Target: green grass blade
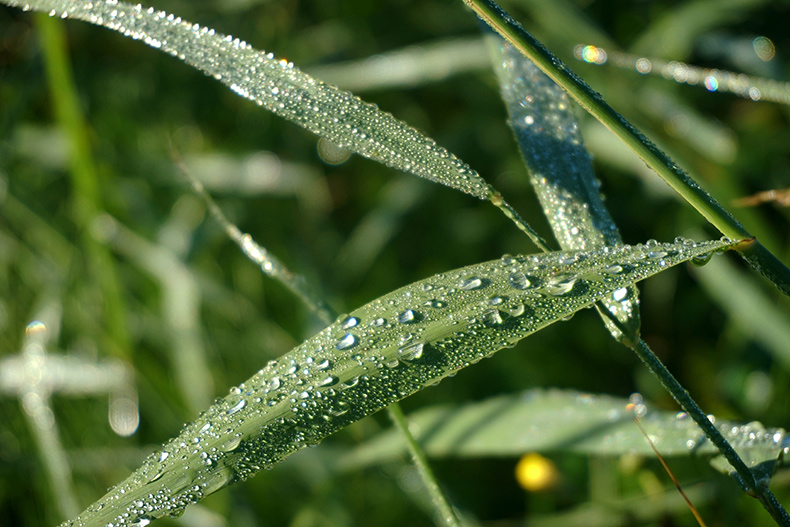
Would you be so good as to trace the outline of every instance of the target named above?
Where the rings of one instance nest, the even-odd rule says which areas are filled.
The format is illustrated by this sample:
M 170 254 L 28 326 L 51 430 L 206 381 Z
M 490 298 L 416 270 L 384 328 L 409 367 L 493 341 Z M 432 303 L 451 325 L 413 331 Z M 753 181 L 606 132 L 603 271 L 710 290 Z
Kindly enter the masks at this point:
M 586 110 L 608 128 L 638 155 L 685 200 L 726 236 L 736 239 L 744 239 L 753 237 L 739 222 L 660 149 L 610 106 L 590 87 L 494 2 L 490 0 L 463 0 L 467 5 L 487 24 L 537 65 L 540 69 L 561 86 Z M 759 242 L 755 242 L 738 249 L 753 269 L 761 273 L 785 294 L 790 296 L 790 270 Z
M 537 389 L 458 405 L 446 405 L 422 408 L 407 417 L 418 432 L 416 437 L 428 454 L 434 457 L 484 457 L 519 456 L 527 452 L 572 452 L 590 455 L 617 456 L 635 454 L 652 457 L 653 451 L 634 421 L 634 412 L 626 409 L 630 400 L 603 395 L 591 395 L 568 390 L 547 390 Z M 715 455 L 719 452 L 704 436 L 695 423 L 684 413 L 654 410 L 647 405 L 646 413 L 639 420 L 663 456 Z M 768 429 L 756 422 L 743 426 L 717 419 L 716 426 L 728 436 L 741 455 L 749 453 L 749 467 L 776 461 L 786 444 L 788 437 L 784 429 L 776 428 Z M 387 463 L 405 450 L 403 440 L 393 431 L 388 430 L 373 437 L 339 460 L 339 465 L 346 469 L 356 469 L 373 464 Z M 726 472 L 733 470 L 728 466 Z
M 500 37 L 491 35 L 490 45 L 505 104 L 508 110 L 510 124 L 529 172 L 529 178 L 562 250 L 588 250 L 623 244 L 620 234 L 601 197 L 599 184 L 594 175 L 591 158 L 583 143 L 576 118 L 573 114 L 574 106 L 566 92 L 509 43 Z M 614 315 L 627 331 L 623 332 L 603 316 L 604 323 L 617 340 L 634 343 L 639 337 L 640 323 L 637 287 L 632 286 L 615 292 L 612 298 L 603 299 L 604 308 Z
M 31 0 L 23 3 L 16 0 L 1 0 L 6 4 L 82 20 L 114 30 L 175 56 L 225 84 L 236 93 L 326 139 L 337 145 L 384 164 L 443 184 L 481 199 L 489 199 L 493 193 L 487 183 L 469 166 L 428 137 L 372 104 L 363 101 L 351 93 L 323 83 L 301 71 L 287 60 L 275 58 L 273 54 L 255 50 L 245 42 L 154 9 L 115 1 Z
M 521 257 L 507 257 L 443 273 L 396 290 L 340 318 L 337 322 L 263 369 L 220 400 L 148 459 L 137 471 L 67 525 L 98 526 L 110 523 L 143 525 L 164 514 L 180 514 L 186 506 L 231 483 L 245 479 L 302 448 L 319 443 L 326 436 L 465 367 L 476 362 L 542 328 L 594 303 L 618 289 L 682 262 L 735 246 L 731 241 L 696 242 L 679 239 L 675 243 L 609 247 L 596 252 L 561 252 Z

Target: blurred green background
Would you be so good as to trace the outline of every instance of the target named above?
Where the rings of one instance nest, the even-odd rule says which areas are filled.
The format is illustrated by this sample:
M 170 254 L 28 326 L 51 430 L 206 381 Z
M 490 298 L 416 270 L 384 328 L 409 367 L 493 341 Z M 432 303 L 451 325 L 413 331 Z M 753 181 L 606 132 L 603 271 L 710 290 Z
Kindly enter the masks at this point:
M 133 369 L 140 413 L 139 428 L 128 438 L 114 433 L 108 421 L 108 393 L 52 393 L 51 414 L 71 471 L 69 478 L 80 511 L 128 474 L 148 454 L 217 397 L 322 327 L 281 285 L 267 280 L 227 237 L 177 173 L 168 148 L 172 143 L 196 176 L 203 181 L 232 221 L 321 290 L 339 313 L 439 271 L 536 249 L 506 218 L 484 202 L 354 156 L 340 165 L 328 165 L 318 154 L 316 137 L 266 112 L 177 60 L 106 30 L 75 21 L 62 23 L 67 39 L 55 47 L 67 53 L 84 126 L 62 127 L 45 65 L 40 23 L 28 13 L 2 6 L 0 10 L 0 361 L 0 515 L 7 525 L 54 525 L 63 519 L 19 394 L 10 388 L 22 375 L 9 366 L 25 345 L 25 327 L 36 318 L 48 324 L 47 356 L 75 356 L 86 379 L 107 377 L 88 366 L 114 360 Z M 732 200 L 766 190 L 790 187 L 788 107 L 738 98 L 627 71 L 576 62 L 571 52 L 577 43 L 590 43 L 652 57 L 788 80 L 790 2 L 737 0 L 676 1 L 512 0 L 503 5 L 619 110 L 665 149 L 786 263 L 790 261 L 789 210 L 772 202 L 748 209 L 732 207 Z M 169 1 L 154 6 L 235 36 L 337 82 L 426 133 L 477 169 L 544 235 L 551 234 L 529 187 L 492 71 L 479 52 L 479 22 L 460 2 L 316 0 Z M 728 419 L 787 427 L 790 408 L 789 302 L 730 255 L 702 269 L 678 268 L 642 284 L 643 336 L 707 411 Z M 383 414 L 366 419 L 270 471 L 211 497 L 180 520 L 161 520 L 160 525 L 430 525 L 433 516 L 406 460 L 353 472 L 336 472 L 331 461 L 390 424 Z M 528 493 L 513 478 L 517 459 L 442 459 L 433 466 L 455 504 L 483 525 L 687 525 L 695 525 L 687 508 L 663 506 L 677 497 L 657 460 L 605 460 L 547 452 L 557 465 L 562 482 L 546 492 Z M 406 411 L 442 402 L 461 403 L 535 387 L 555 387 L 625 396 L 637 390 L 661 409 L 675 405 L 629 351 L 612 341 L 594 311 L 584 311 L 403 402 Z M 720 236 L 605 131 L 581 114 L 583 132 L 610 208 L 626 242 Z M 709 525 L 771 525 L 767 513 L 699 458 L 669 461 L 684 486 L 701 489 L 698 507 Z M 438 46 L 442 53 L 418 64 L 432 75 L 403 85 L 369 86 L 380 76 L 353 73 L 333 65 L 351 61 L 370 71 L 398 49 L 417 56 Z M 771 39 L 777 52 L 771 61 L 759 60 L 752 43 L 759 35 Z M 780 501 L 790 506 L 790 474 L 779 471 L 773 483 Z M 73 163 L 72 148 L 84 138 L 81 162 Z M 602 509 L 619 511 L 618 522 L 608 523 Z M 135 398 L 123 385 L 112 397 Z M 69 87 L 55 80 L 61 96 Z

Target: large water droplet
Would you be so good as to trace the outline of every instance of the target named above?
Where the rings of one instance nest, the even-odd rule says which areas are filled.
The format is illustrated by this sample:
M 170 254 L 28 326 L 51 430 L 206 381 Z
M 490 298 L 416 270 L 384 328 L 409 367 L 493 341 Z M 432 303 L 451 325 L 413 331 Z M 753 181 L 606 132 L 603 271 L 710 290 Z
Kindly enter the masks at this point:
M 626 299 L 628 295 L 628 289 L 626 288 L 620 288 L 613 292 L 612 297 L 614 300 L 620 302 Z
M 556 296 L 561 296 L 571 292 L 578 279 L 574 276 L 557 276 L 550 280 L 546 285 L 546 291 L 549 295 Z
M 343 320 L 343 321 L 341 325 L 341 328 L 346 330 L 354 327 L 358 325 L 359 321 L 359 319 L 355 317 L 348 317 Z
M 496 309 L 492 309 L 484 312 L 482 316 L 482 320 L 485 325 L 490 326 L 496 326 L 501 325 L 504 321 L 502 317 L 502 313 Z
M 459 282 L 459 288 L 465 290 L 473 290 L 478 289 L 483 287 L 484 281 L 477 277 L 469 277 L 464 279 Z
M 515 289 L 520 290 L 524 290 L 528 289 L 532 285 L 525 273 L 519 272 L 511 274 L 508 278 L 509 285 Z
M 416 360 L 421 358 L 423 354 L 424 343 L 418 342 L 399 348 L 398 350 L 398 354 L 401 359 L 408 361 Z
M 344 350 L 352 348 L 358 344 L 356 336 L 350 333 L 348 333 L 338 341 L 334 347 L 338 350 Z
M 244 399 L 240 399 L 236 404 L 227 410 L 227 414 L 232 415 L 236 413 L 244 408 L 246 404 L 246 400 Z
M 417 313 L 410 309 L 408 309 L 398 314 L 397 319 L 399 323 L 406 324 L 413 323 L 417 321 Z

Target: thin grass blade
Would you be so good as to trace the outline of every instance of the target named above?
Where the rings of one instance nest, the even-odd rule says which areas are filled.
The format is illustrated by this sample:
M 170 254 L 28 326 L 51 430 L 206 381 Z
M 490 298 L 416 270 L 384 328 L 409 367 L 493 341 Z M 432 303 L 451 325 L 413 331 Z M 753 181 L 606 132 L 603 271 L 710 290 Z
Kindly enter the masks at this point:
M 674 243 L 610 247 L 591 252 L 559 252 L 520 257 L 505 257 L 440 274 L 390 293 L 346 315 L 278 360 L 272 361 L 247 381 L 236 387 L 148 459 L 138 470 L 66 526 L 144 525 L 161 515 L 179 515 L 186 506 L 230 484 L 245 479 L 302 448 L 317 444 L 326 436 L 461 369 L 521 340 L 526 336 L 610 295 L 614 291 L 684 261 L 736 246 L 727 240 L 699 243 L 678 239 Z
M 509 112 L 509 120 L 528 170 L 530 180 L 561 248 L 565 250 L 588 250 L 623 244 L 620 234 L 601 197 L 599 181 L 595 177 L 590 156 L 584 145 L 573 110 L 574 105 L 567 93 L 514 47 L 499 36 L 490 35 L 489 42 L 504 101 Z M 612 297 L 603 300 L 603 304 L 627 330 L 625 334 L 606 317 L 602 317 L 608 329 L 617 340 L 632 342 L 638 340 L 640 325 L 638 290 L 634 285 L 614 292 Z
M 445 405 L 422 408 L 408 416 L 426 453 L 433 457 L 488 457 L 519 456 L 527 452 L 568 452 L 600 456 L 619 456 L 632 454 L 652 457 L 653 451 L 634 421 L 636 405 L 628 399 L 563 390 L 536 389 L 457 405 Z M 649 404 L 639 403 L 640 422 L 662 455 L 667 457 L 694 456 L 714 457 L 718 452 L 687 414 L 653 409 Z M 749 467 L 775 463 L 790 441 L 790 436 L 782 428 L 768 428 L 756 422 L 743 425 L 717 419 L 716 426 L 728 436 L 738 452 L 749 459 Z M 373 437 L 340 459 L 337 464 L 344 469 L 357 469 L 375 464 L 385 463 L 402 456 L 405 446 L 403 440 L 391 429 Z M 727 465 L 718 468 L 727 474 L 733 470 Z
M 47 12 L 52 16 L 78 19 L 111 29 L 174 56 L 225 84 L 236 93 L 324 138 L 337 145 L 388 166 L 438 182 L 481 199 L 489 199 L 493 193 L 489 185 L 469 166 L 428 137 L 372 104 L 363 101 L 351 93 L 324 83 L 304 73 L 287 60 L 274 58 L 274 54 L 256 50 L 246 42 L 187 21 L 166 12 L 113 0 L 86 1 L 66 0 L 0 0 L 10 6 L 20 6 L 24 9 Z

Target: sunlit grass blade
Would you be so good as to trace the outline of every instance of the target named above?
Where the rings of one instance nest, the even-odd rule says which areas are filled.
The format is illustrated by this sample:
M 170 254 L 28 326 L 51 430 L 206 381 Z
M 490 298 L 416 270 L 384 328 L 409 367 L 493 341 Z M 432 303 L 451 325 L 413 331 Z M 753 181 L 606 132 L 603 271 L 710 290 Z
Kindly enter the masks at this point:
M 737 96 L 755 101 L 777 102 L 783 104 L 790 104 L 790 83 L 769 79 L 754 77 L 739 73 L 710 68 L 703 68 L 677 61 L 667 61 L 657 58 L 649 58 L 616 51 L 608 51 L 600 47 L 579 44 L 573 51 L 576 58 L 588 63 L 598 65 L 613 65 L 620 68 L 636 71 L 644 75 L 656 75 L 679 83 L 702 87 L 710 92 L 732 93 Z
M 272 361 L 246 382 L 235 388 L 149 458 L 137 471 L 67 525 L 143 524 L 165 514 L 180 514 L 186 506 L 227 485 L 245 479 L 302 448 L 319 443 L 326 435 L 436 382 L 554 322 L 561 320 L 623 287 L 682 262 L 738 245 L 729 241 L 695 242 L 679 239 L 673 243 L 610 247 L 590 252 L 562 252 L 520 257 L 509 256 L 443 273 L 396 290 L 340 318 L 336 322 L 279 359 Z
M 491 35 L 489 39 L 497 75 L 499 79 L 503 98 L 509 112 L 509 121 L 528 169 L 530 181 L 562 250 L 587 250 L 623 244 L 620 234 L 601 197 L 600 184 L 594 175 L 591 158 L 583 143 L 576 118 L 573 113 L 574 105 L 566 92 L 509 43 L 498 36 Z M 602 303 L 619 321 L 625 333 L 603 316 L 604 323 L 615 338 L 627 342 L 635 342 L 638 338 L 640 327 L 638 292 L 634 285 L 614 292 L 612 298 L 603 299 Z
M 227 85 L 232 91 L 326 139 L 338 146 L 389 166 L 439 183 L 493 203 L 541 248 L 547 249 L 544 241 L 475 170 L 434 141 L 390 114 L 348 92 L 322 82 L 301 71 L 286 59 L 276 59 L 273 54 L 256 50 L 246 42 L 155 9 L 115 1 L 33 0 L 22 3 L 17 0 L 0 0 L 10 6 L 20 6 L 63 18 L 75 18 L 111 29 L 175 56 Z
M 621 115 L 605 102 L 602 97 L 573 72 L 499 6 L 491 0 L 463 0 L 467 5 L 487 24 L 515 47 L 565 90 L 586 110 L 608 128 L 641 158 L 686 201 L 726 236 L 735 239 L 754 238 L 740 223 L 671 159 Z M 786 295 L 790 296 L 790 270 L 759 242 L 755 241 L 738 249 L 753 269 L 761 273 Z
M 619 456 L 631 454 L 650 457 L 654 453 L 633 421 L 633 411 L 628 411 L 629 399 L 564 390 L 533 389 L 522 393 L 498 396 L 479 401 L 421 408 L 407 416 L 415 429 L 415 436 L 429 455 L 436 458 L 458 458 L 517 457 L 526 452 L 561 452 L 600 456 Z M 639 420 L 658 449 L 667 457 L 697 456 L 714 457 L 718 451 L 704 436 L 694 422 L 685 413 L 657 410 L 647 403 Z M 766 462 L 776 462 L 790 439 L 785 430 L 780 428 L 766 428 L 758 422 L 742 425 L 716 419 L 717 426 L 731 437 L 734 446 L 743 455 L 750 458 L 751 468 Z M 403 440 L 393 431 L 388 430 L 372 437 L 338 460 L 338 467 L 348 470 L 387 463 L 401 455 L 405 448 Z
M 308 282 L 301 276 L 293 273 L 277 258 L 254 240 L 249 234 L 242 234 L 238 227 L 229 221 L 210 195 L 185 167 L 177 152 L 173 150 L 172 155 L 180 171 L 191 184 L 193 191 L 202 198 L 212 216 L 221 224 L 226 233 L 241 249 L 248 258 L 258 265 L 267 276 L 283 284 L 324 322 L 328 324 L 337 316 L 335 312 L 325 300 L 309 286 Z M 436 480 L 424 454 L 409 430 L 408 425 L 397 402 L 388 405 L 388 412 L 396 428 L 409 446 L 414 463 L 446 527 L 459 527 L 460 523 L 447 499 L 442 492 Z

